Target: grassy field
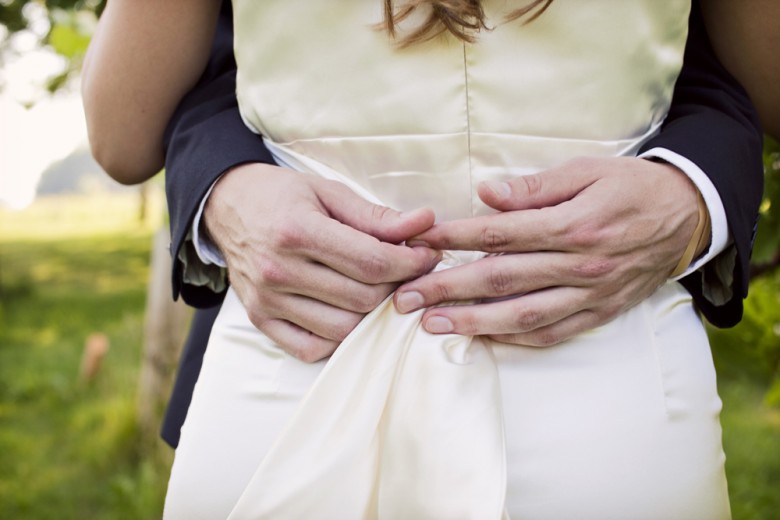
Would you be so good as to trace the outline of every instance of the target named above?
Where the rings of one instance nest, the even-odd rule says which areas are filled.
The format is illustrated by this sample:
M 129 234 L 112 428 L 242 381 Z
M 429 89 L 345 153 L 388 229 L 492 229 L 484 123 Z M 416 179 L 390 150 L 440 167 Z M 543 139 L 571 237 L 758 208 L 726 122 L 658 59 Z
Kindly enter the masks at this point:
M 157 223 L 139 223 L 136 196 L 44 199 L 23 213 L 0 212 L 0 519 L 159 519 L 170 458 L 142 446 L 135 419 L 142 322 L 151 232 Z M 751 336 L 739 330 L 713 335 L 724 405 L 723 424 L 734 519 L 780 519 L 780 410 L 764 405 L 764 396 L 773 372 L 764 359 L 740 343 Z M 78 371 L 85 339 L 94 332 L 106 333 L 111 345 L 102 370 L 91 384 L 78 381 Z M 774 279 L 753 288 L 751 298 L 780 294 L 780 281 Z M 771 330 L 768 339 L 780 340 Z
M 0 213 L 0 437 L 0 518 L 75 519 L 160 518 L 169 461 L 142 450 L 135 421 L 136 397 L 147 270 L 152 228 L 160 223 L 139 223 L 136 196 L 130 195 L 107 199 L 48 199 L 19 214 Z M 79 381 L 78 372 L 85 340 L 91 333 L 103 333 L 109 338 L 110 348 L 101 371 L 90 384 Z

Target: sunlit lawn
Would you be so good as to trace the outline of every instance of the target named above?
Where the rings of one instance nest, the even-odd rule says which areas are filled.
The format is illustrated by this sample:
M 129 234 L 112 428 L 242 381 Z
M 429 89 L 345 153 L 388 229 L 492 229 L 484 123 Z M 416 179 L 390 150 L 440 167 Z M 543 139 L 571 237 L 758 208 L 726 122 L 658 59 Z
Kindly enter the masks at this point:
M 724 405 L 721 419 L 724 430 L 724 446 L 727 456 L 726 464 L 733 515 L 736 520 L 747 519 L 780 520 L 780 406 L 769 407 L 766 402 L 766 392 L 773 377 L 773 368 L 768 361 L 772 356 L 762 355 L 754 348 L 756 344 L 771 342 L 775 353 L 780 352 L 778 348 L 780 324 L 780 277 L 776 274 L 774 279 L 759 281 L 752 286 L 746 317 L 742 324 L 733 330 L 710 332 L 719 378 L 719 386 Z M 775 325 L 761 327 L 762 338 L 757 338 L 756 320 Z M 756 299 L 765 299 L 771 306 L 764 309 L 756 309 Z
M 77 518 L 82 519 L 159 518 L 168 462 L 141 453 L 135 421 L 135 406 L 151 226 L 139 222 L 136 196 L 113 196 L 109 199 L 93 198 L 50 200 L 19 214 L 0 213 L 0 436 L 0 518 Z M 79 381 L 78 374 L 85 338 L 95 332 L 107 334 L 111 345 L 102 369 L 91 384 Z
M 148 519 L 160 517 L 169 460 L 141 449 L 135 415 L 144 298 L 152 226 L 139 224 L 137 199 L 130 195 L 47 200 L 22 213 L 0 212 L 0 519 Z M 732 505 L 735 519 L 780 519 L 780 410 L 766 407 L 762 400 L 771 375 L 765 363 L 742 345 L 738 333 L 718 334 L 715 347 L 724 407 L 723 422 Z M 78 381 L 78 371 L 85 339 L 93 332 L 106 333 L 111 345 L 102 370 L 91 384 Z M 753 293 L 779 290 L 776 281 L 753 289 Z

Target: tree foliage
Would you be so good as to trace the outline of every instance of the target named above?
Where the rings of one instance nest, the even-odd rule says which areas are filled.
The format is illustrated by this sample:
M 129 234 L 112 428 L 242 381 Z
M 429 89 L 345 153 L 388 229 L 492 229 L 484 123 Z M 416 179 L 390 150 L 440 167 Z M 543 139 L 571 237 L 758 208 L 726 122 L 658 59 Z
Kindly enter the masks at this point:
M 50 92 L 54 92 L 64 85 L 72 77 L 77 74 L 94 29 L 96 18 L 104 8 L 106 0 L 0 0 L 0 25 L 5 26 L 4 38 L 0 39 L 0 64 L 5 53 L 14 51 L 10 44 L 13 35 L 23 32 L 32 32 L 38 38 L 40 46 L 48 47 L 65 59 L 65 65 L 62 71 L 48 80 L 46 87 Z M 48 22 L 44 31 L 40 31 L 40 12 Z
M 43 6 L 50 13 L 55 13 L 58 11 L 86 11 L 95 12 L 99 14 L 105 6 L 105 0 L 5 0 L 0 3 L 0 23 L 7 28 L 10 33 L 18 32 L 27 28 L 30 20 L 25 16 L 25 10 L 29 4 L 37 4 Z

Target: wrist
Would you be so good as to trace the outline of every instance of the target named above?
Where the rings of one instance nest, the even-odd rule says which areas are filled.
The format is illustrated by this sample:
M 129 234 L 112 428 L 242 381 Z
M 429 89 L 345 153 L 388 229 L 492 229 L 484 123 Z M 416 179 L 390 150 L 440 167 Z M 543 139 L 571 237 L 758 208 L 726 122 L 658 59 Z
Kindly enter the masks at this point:
M 195 253 L 200 260 L 205 265 L 214 264 L 222 267 L 226 266 L 221 250 L 215 245 L 213 240 L 207 233 L 204 223 L 206 203 L 210 196 L 219 177 L 211 185 L 201 200 L 199 206 L 191 224 L 191 230 L 188 238 L 191 242 Z
M 686 194 L 684 206 L 686 213 L 691 213 L 690 218 L 695 218 L 695 227 L 685 226 L 680 226 L 681 232 L 689 233 L 686 238 L 688 239 L 676 265 L 672 270 L 670 277 L 674 278 L 684 273 L 692 263 L 704 253 L 710 246 L 712 225 L 707 205 L 699 189 L 687 173 L 677 166 L 661 158 L 655 157 L 644 158 L 667 169 L 669 174 L 679 181 L 679 185 L 682 189 L 676 192 Z
M 219 248 L 219 240 L 214 238 L 220 234 L 220 224 L 228 215 L 230 208 L 240 203 L 243 193 L 242 186 L 246 186 L 244 177 L 255 167 L 262 166 L 262 163 L 244 163 L 231 167 L 221 174 L 205 197 L 202 218 L 200 222 L 200 230 L 206 239 Z
M 241 215 L 258 204 L 258 195 L 262 195 L 264 187 L 258 185 L 259 180 L 281 173 L 290 173 L 277 166 L 256 162 L 249 162 L 234 166 L 225 171 L 214 183 L 204 202 L 203 212 L 199 229 L 209 241 L 217 247 L 224 254 L 224 238 L 232 229 L 241 224 Z
M 711 231 L 711 223 L 705 202 L 700 192 L 696 191 L 697 203 L 698 219 L 696 227 L 680 259 L 670 275 L 671 278 L 675 278 L 687 270 L 689 265 L 697 258 L 701 256 L 709 247 Z

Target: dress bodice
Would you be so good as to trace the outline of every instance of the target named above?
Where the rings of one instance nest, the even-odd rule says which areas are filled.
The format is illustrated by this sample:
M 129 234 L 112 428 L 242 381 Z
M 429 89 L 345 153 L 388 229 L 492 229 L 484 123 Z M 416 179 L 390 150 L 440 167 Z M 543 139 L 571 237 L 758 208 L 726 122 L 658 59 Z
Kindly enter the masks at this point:
M 488 211 L 475 194 L 478 181 L 536 172 L 577 156 L 610 156 L 631 154 L 656 131 L 668 111 L 675 80 L 681 67 L 690 5 L 689 0 L 672 0 L 661 3 L 654 0 L 555 0 L 543 15 L 529 23 L 503 21 L 503 16 L 517 5 L 500 0 L 483 1 L 491 29 L 480 33 L 475 44 L 462 43 L 449 34 L 401 49 L 378 24 L 382 19 L 381 0 L 263 0 L 238 0 L 234 2 L 238 95 L 242 116 L 251 127 L 269 139 L 346 174 L 390 206 L 403 210 L 425 205 L 433 207 L 440 219 L 460 218 Z

